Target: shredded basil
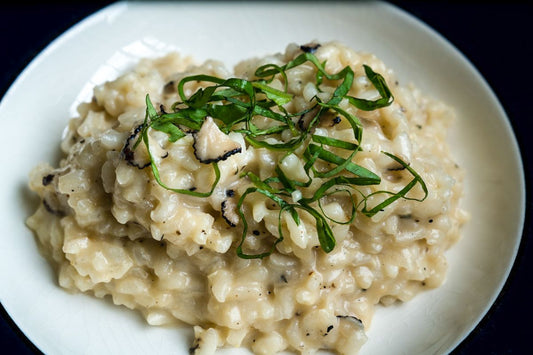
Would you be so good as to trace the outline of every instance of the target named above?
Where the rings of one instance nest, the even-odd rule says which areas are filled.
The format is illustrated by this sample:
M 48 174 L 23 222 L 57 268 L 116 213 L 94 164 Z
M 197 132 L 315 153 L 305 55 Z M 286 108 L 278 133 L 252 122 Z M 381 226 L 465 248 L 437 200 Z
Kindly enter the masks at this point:
M 312 53 L 303 53 L 284 65 L 266 64 L 256 69 L 254 81 L 237 78 L 223 79 L 208 75 L 194 75 L 183 78 L 176 86 L 180 100 L 173 104 L 171 113 L 157 112 L 147 94 L 146 99 L 146 114 L 140 136 L 134 148 L 142 141 L 147 150 L 153 175 L 158 184 L 167 190 L 198 197 L 207 197 L 212 194 L 220 178 L 220 171 L 216 162 L 211 163 L 215 177 L 209 191 L 200 192 L 169 187 L 162 181 L 156 161 L 151 153 L 148 133 L 150 129 L 166 133 L 171 144 L 182 138 L 190 131 L 198 131 L 207 116 L 213 117 L 223 132 L 241 132 L 247 143 L 255 147 L 284 152 L 287 156 L 303 146 L 304 169 L 307 176 L 307 181 L 295 181 L 288 178 L 278 164 L 275 169 L 275 175 L 263 180 L 250 171 L 244 171 L 241 176 L 249 181 L 250 185 L 239 198 L 237 208 L 242 224 L 241 240 L 236 249 L 237 255 L 242 258 L 263 258 L 271 254 L 279 243 L 284 239 L 282 217 L 286 211 L 298 226 L 301 222 L 300 212 L 305 212 L 314 219 L 320 245 L 325 252 L 331 252 L 337 243 L 329 223 L 345 224 L 352 223 L 358 209 L 366 216 L 371 217 L 400 198 L 423 201 L 429 192 L 423 180 L 411 166 L 393 154 L 382 152 L 405 168 L 414 178 L 398 192 L 378 191 L 365 196 L 356 187 L 380 184 L 381 178 L 373 172 L 353 162 L 354 157 L 359 151 L 363 133 L 363 126 L 357 117 L 342 109 L 339 105 L 342 100 L 346 100 L 359 110 L 370 111 L 382 108 L 392 104 L 394 98 L 384 78 L 367 65 L 363 65 L 365 74 L 380 95 L 377 100 L 367 100 L 348 95 L 354 81 L 354 71 L 348 66 L 333 75 L 325 70 L 326 61 L 321 63 Z M 278 236 L 265 251 L 253 254 L 244 252 L 249 223 L 246 219 L 243 204 L 250 195 L 260 193 L 270 200 L 278 210 Z M 287 70 L 309 63 L 316 68 L 315 83 L 318 92 L 323 92 L 320 87 L 325 79 L 338 84 L 328 101 L 324 102 L 317 96 L 312 107 L 301 112 L 290 113 L 284 108 L 294 97 L 288 91 Z M 347 121 L 353 130 L 353 140 L 348 141 L 317 135 L 313 133 L 321 121 L 332 114 Z M 322 207 L 323 200 L 331 196 L 342 194 L 350 201 L 352 207 L 347 221 L 338 221 L 327 216 Z M 185 93 L 185 85 L 190 82 L 202 82 L 204 87 L 196 90 L 189 98 Z M 300 189 L 304 190 L 309 187 L 315 178 L 323 179 L 321 185 L 310 195 L 304 195 Z M 377 194 L 391 195 L 374 207 L 368 207 L 368 199 Z M 418 183 L 426 195 L 422 198 L 412 198 L 407 195 Z M 256 124 L 258 117 L 270 119 L 272 124 L 266 129 L 259 128 Z M 278 76 L 285 88 L 281 91 L 269 85 Z M 280 133 L 289 130 L 292 137 L 282 141 Z M 352 192 L 358 192 L 362 197 L 358 204 Z M 301 125 L 297 120 L 305 115 L 307 123 Z M 300 198 L 295 202 L 292 197 L 294 193 L 299 193 Z M 267 138 L 276 138 L 277 143 L 272 143 Z M 347 154 L 334 153 L 339 151 Z

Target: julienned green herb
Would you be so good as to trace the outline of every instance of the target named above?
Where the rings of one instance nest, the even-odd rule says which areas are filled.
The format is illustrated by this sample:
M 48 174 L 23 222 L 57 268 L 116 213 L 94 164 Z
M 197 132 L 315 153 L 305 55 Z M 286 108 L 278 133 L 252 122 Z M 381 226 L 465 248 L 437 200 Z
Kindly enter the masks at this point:
M 173 192 L 200 197 L 209 197 L 220 180 L 220 172 L 217 162 L 211 162 L 216 177 L 208 191 L 170 188 L 163 182 L 150 149 L 148 130 L 152 129 L 167 133 L 169 142 L 176 142 L 190 132 L 199 131 L 208 115 L 218 122 L 219 129 L 226 134 L 232 131 L 242 133 L 247 143 L 254 147 L 285 152 L 286 156 L 304 145 L 304 167 L 308 180 L 304 182 L 294 181 L 286 177 L 279 165 L 275 169 L 275 175 L 263 180 L 250 171 L 243 172 L 241 176 L 249 179 L 250 185 L 239 198 L 237 208 L 243 228 L 241 241 L 237 247 L 237 255 L 242 258 L 262 258 L 271 254 L 278 243 L 283 240 L 282 213 L 288 212 L 296 224 L 300 225 L 299 211 L 305 211 L 314 218 L 321 248 L 327 253 L 334 249 L 336 241 L 329 223 L 352 223 L 357 210 L 370 218 L 400 198 L 422 201 L 427 197 L 428 191 L 424 181 L 414 169 L 398 157 L 390 153 L 382 152 L 407 170 L 414 178 L 397 193 L 381 190 L 365 196 L 358 190 L 357 186 L 381 184 L 381 177 L 352 161 L 359 150 L 363 129 L 360 119 L 339 107 L 341 100 L 345 99 L 359 110 L 370 111 L 388 106 L 394 101 L 384 78 L 367 65 L 363 65 L 366 76 L 381 96 L 376 100 L 367 100 L 347 95 L 354 81 L 354 71 L 348 66 L 335 74 L 327 73 L 322 63 L 311 53 L 304 53 L 282 66 L 269 64 L 258 67 L 255 73 L 256 81 L 237 78 L 223 79 L 207 75 L 195 75 L 182 78 L 177 87 L 180 98 L 172 107 L 172 112 L 157 112 L 147 94 L 146 99 L 146 116 L 134 149 L 142 141 L 146 147 L 154 177 L 160 186 Z M 269 250 L 258 254 L 248 254 L 242 250 L 249 230 L 242 206 L 249 194 L 261 193 L 279 207 L 278 227 L 279 237 L 274 240 Z M 314 96 L 312 108 L 296 113 L 290 113 L 283 107 L 294 98 L 287 90 L 287 71 L 309 61 L 316 67 L 315 85 L 319 93 L 323 79 L 339 83 L 328 101 L 322 101 L 318 96 Z M 321 119 L 332 115 L 345 118 L 353 130 L 354 142 L 346 141 L 312 134 Z M 348 221 L 338 221 L 328 217 L 322 208 L 321 200 L 331 195 L 345 193 L 351 202 L 351 213 Z M 295 201 L 293 195 L 299 187 L 309 187 L 315 177 L 325 180 L 311 196 L 303 196 Z M 200 88 L 190 97 L 185 96 L 184 87 L 187 82 L 201 82 L 212 85 Z M 377 194 L 391 195 L 376 206 L 367 207 L 367 198 Z M 418 199 L 405 196 L 416 184 L 420 184 L 425 196 Z M 254 122 L 257 117 L 268 118 L 274 123 L 266 129 L 259 128 Z M 268 85 L 277 77 L 286 85 L 282 91 Z M 317 170 L 315 164 L 318 160 L 335 167 L 327 171 Z M 347 150 L 347 158 L 334 154 L 328 147 Z M 280 133 L 289 130 L 292 137 L 285 141 L 281 140 Z M 282 143 L 270 143 L 265 139 L 273 136 Z M 361 199 L 357 204 L 352 192 L 361 194 Z

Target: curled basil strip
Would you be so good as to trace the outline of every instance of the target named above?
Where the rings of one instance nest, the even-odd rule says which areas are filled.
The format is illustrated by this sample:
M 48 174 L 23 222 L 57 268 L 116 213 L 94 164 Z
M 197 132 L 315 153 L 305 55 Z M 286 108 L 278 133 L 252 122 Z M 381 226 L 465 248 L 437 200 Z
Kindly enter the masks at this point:
M 149 129 L 167 133 L 169 142 L 173 143 L 192 132 L 198 131 L 207 116 L 211 116 L 223 132 L 240 132 L 250 146 L 285 152 L 285 157 L 303 146 L 304 170 L 307 176 L 307 181 L 295 181 L 288 178 L 278 164 L 275 169 L 275 175 L 263 180 L 250 171 L 242 172 L 241 177 L 249 180 L 250 185 L 239 198 L 237 208 L 242 225 L 241 239 L 236 248 L 237 255 L 242 258 L 263 258 L 271 254 L 284 238 L 282 217 L 286 211 L 298 226 L 301 222 L 301 212 L 314 219 L 319 243 L 324 252 L 331 252 L 337 243 L 330 224 L 351 224 L 358 209 L 366 216 L 371 217 L 400 198 L 422 201 L 427 197 L 428 192 L 424 181 L 410 165 L 391 153 L 382 153 L 401 164 L 414 178 L 398 192 L 378 191 L 365 196 L 358 190 L 358 186 L 377 185 L 381 183 L 381 178 L 373 172 L 353 162 L 354 158 L 359 151 L 363 135 L 363 127 L 359 119 L 339 106 L 342 100 L 346 100 L 357 109 L 367 111 L 379 109 L 390 105 L 394 98 L 384 78 L 367 65 L 363 65 L 365 74 L 381 97 L 372 101 L 348 95 L 354 82 L 354 71 L 348 66 L 336 73 L 328 73 L 325 68 L 326 62 L 320 62 L 313 53 L 302 53 L 284 65 L 266 64 L 256 69 L 254 80 L 235 78 L 222 79 L 214 76 L 200 74 L 183 78 L 176 87 L 180 100 L 172 105 L 172 112 L 157 112 L 148 95 L 146 97 L 146 114 L 140 136 L 133 149 L 142 141 L 148 153 L 152 173 L 159 186 L 174 192 L 198 197 L 209 197 L 220 180 L 220 170 L 216 162 L 211 163 L 215 176 L 208 191 L 171 188 L 164 183 L 150 148 Z M 264 243 L 266 250 L 253 254 L 245 251 L 249 223 L 242 205 L 251 194 L 262 194 L 278 208 L 278 237 Z M 288 92 L 288 71 L 309 62 L 316 69 L 315 84 L 318 92 L 323 92 L 320 87 L 325 79 L 338 83 L 329 100 L 323 101 L 315 96 L 313 106 L 301 112 L 291 113 L 284 108 L 293 100 L 293 95 Z M 325 118 L 332 115 L 347 121 L 353 131 L 353 140 L 348 141 L 313 134 L 314 130 Z M 347 219 L 339 221 L 324 213 L 323 204 L 326 198 L 341 194 L 349 200 L 352 207 Z M 368 207 L 368 198 L 378 194 L 390 195 L 384 201 L 372 207 Z M 426 195 L 422 198 L 412 198 L 407 195 L 418 183 Z M 185 95 L 187 83 L 202 83 L 201 87 L 189 96 Z M 258 117 L 272 121 L 268 128 L 261 128 L 256 123 Z M 316 178 L 322 179 L 320 186 L 313 192 L 306 191 Z M 283 83 L 283 90 L 270 86 L 276 77 Z M 290 137 L 285 140 L 281 139 L 281 132 L 290 131 Z M 362 197 L 357 204 L 353 192 L 357 192 Z M 305 125 L 296 121 L 305 115 Z M 275 138 L 276 143 L 271 142 L 270 137 Z M 295 196 L 301 196 L 297 201 L 293 200 Z

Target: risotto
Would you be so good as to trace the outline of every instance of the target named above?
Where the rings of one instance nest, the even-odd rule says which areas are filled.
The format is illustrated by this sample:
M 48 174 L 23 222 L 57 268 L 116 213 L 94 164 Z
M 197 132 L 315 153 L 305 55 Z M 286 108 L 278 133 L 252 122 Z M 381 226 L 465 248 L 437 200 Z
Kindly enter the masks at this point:
M 447 268 L 445 251 L 457 241 L 468 214 L 460 208 L 462 172 L 450 154 L 445 136 L 454 117 L 452 108 L 421 93 L 416 87 L 400 85 L 393 71 L 372 54 L 356 52 L 339 43 L 289 44 L 284 53 L 241 61 L 231 73 L 220 62 L 209 60 L 199 65 L 175 52 L 156 59 L 142 59 L 134 70 L 94 88 L 93 100 L 78 106 L 79 116 L 70 121 L 61 145 L 63 156 L 57 168 L 43 163 L 30 172 L 30 186 L 43 201 L 27 223 L 36 236 L 44 255 L 55 266 L 60 286 L 72 292 L 85 292 L 101 298 L 109 295 L 116 304 L 140 311 L 150 325 L 184 323 L 193 327 L 195 338 L 188 351 L 195 354 L 212 354 L 220 347 L 247 347 L 257 354 L 272 354 L 285 350 L 310 355 L 322 348 L 340 354 L 356 354 L 366 340 L 376 306 L 408 301 L 420 292 L 443 284 Z

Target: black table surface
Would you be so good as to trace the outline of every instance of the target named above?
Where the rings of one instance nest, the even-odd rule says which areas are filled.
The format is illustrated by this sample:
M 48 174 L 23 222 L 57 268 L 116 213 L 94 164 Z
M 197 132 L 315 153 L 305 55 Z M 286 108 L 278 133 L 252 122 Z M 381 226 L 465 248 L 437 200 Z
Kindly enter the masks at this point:
M 533 269 L 533 233 L 531 221 L 532 211 L 531 193 L 528 188 L 532 175 L 533 140 L 529 136 L 532 132 L 529 121 L 533 120 L 533 110 L 531 93 L 533 62 L 532 40 L 533 30 L 533 6 L 524 2 L 503 1 L 484 4 L 479 2 L 421 1 L 391 1 L 434 28 L 459 49 L 479 70 L 499 98 L 509 117 L 521 149 L 527 183 L 526 222 L 519 252 L 510 276 L 496 302 L 478 326 L 454 351 L 453 355 L 478 354 L 530 354 L 533 335 L 533 308 L 530 297 L 533 293 L 533 279 L 528 272 Z M 106 1 L 69 2 L 65 1 L 32 2 L 22 1 L 0 4 L 0 45 L 2 49 L 0 57 L 0 96 L 3 96 L 17 76 L 33 58 L 55 38 L 82 19 L 110 3 Z M 2 308 L 0 320 L 0 353 L 19 354 L 38 354 L 39 350 L 28 341 Z

